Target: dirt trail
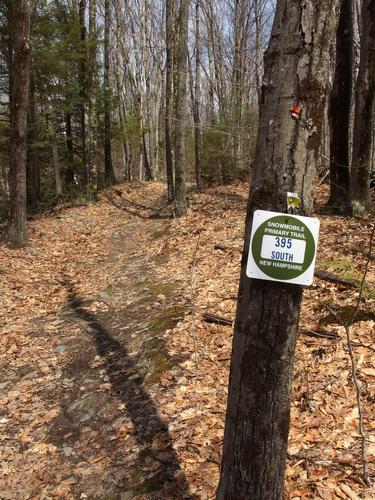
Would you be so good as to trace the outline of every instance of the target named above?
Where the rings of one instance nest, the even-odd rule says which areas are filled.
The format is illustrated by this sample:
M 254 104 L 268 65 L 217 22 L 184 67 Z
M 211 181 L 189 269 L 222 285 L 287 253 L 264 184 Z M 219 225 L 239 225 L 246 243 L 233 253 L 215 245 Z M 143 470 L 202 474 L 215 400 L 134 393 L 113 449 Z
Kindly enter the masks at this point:
M 16 422 L 6 416 L 2 422 L 8 432 L 7 449 L 19 454 L 18 472 L 0 494 L 0 498 L 96 498 L 100 499 L 153 498 L 191 498 L 168 431 L 168 423 L 150 392 L 163 389 L 158 386 L 162 374 L 184 359 L 169 353 L 164 339 L 165 331 L 174 327 L 184 314 L 185 310 L 179 299 L 178 284 L 156 282 L 154 269 L 165 261 L 161 255 L 148 258 L 144 246 L 155 231 L 162 231 L 163 219 L 156 218 L 158 207 L 148 210 L 146 206 L 122 205 L 117 200 L 116 208 L 130 214 L 122 228 L 113 232 L 110 238 L 111 252 L 103 264 L 108 274 L 107 285 L 95 295 L 79 296 L 74 281 L 69 275 L 62 278 L 69 297 L 68 303 L 54 314 L 34 320 L 33 327 L 39 339 L 51 337 L 50 324 L 55 325 L 53 335 L 56 345 L 43 360 L 48 381 L 43 379 L 43 374 L 25 367 L 26 373 L 8 373 L 3 377 L 14 393 L 26 379 L 38 382 L 38 395 L 42 405 L 51 407 L 55 416 L 41 427 L 36 423 L 29 436 L 35 447 L 30 454 L 30 446 L 19 447 L 19 427 L 25 419 L 33 420 L 38 415 L 31 412 Z M 39 458 L 38 468 L 32 465 Z

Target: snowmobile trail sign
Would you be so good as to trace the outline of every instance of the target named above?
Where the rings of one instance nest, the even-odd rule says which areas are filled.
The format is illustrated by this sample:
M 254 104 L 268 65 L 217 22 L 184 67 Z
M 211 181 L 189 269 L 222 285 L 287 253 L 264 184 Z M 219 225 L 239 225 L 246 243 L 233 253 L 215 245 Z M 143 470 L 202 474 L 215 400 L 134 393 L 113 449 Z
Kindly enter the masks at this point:
M 258 210 L 254 212 L 246 274 L 251 278 L 284 282 L 303 285 L 310 285 L 313 280 L 316 252 L 320 222 L 314 218 L 278 213 L 269 211 Z

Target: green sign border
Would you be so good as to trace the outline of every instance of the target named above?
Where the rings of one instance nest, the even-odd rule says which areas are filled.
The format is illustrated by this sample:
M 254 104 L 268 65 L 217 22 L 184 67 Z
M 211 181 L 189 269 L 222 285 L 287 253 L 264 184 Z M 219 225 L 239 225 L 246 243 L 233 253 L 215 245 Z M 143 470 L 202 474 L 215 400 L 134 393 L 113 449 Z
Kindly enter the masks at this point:
M 258 268 L 266 275 L 271 278 L 278 280 L 290 280 L 298 277 L 305 273 L 311 265 L 314 259 L 316 246 L 314 237 L 307 225 L 299 219 L 286 214 L 269 218 L 260 225 L 255 232 L 252 241 L 251 250 L 254 261 Z M 277 267 L 273 267 L 272 263 L 277 262 L 283 263 L 280 261 L 276 261 L 272 259 L 265 259 L 260 256 L 263 237 L 265 234 L 265 230 L 270 222 L 304 227 L 304 233 L 305 238 L 300 238 L 290 235 L 291 231 L 295 232 L 295 231 L 282 228 L 279 228 L 284 231 L 288 231 L 288 235 L 278 235 L 281 237 L 304 240 L 306 243 L 304 262 L 301 264 L 302 270 Z M 264 265 L 260 264 L 260 261 L 265 261 L 271 263 L 270 265 Z

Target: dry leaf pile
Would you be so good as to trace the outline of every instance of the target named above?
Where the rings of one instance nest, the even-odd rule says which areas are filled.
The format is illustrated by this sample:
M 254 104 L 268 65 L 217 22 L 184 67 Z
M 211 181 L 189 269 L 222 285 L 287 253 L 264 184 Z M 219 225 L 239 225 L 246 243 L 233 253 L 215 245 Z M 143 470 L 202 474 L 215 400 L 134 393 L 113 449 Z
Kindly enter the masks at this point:
M 58 209 L 55 214 L 29 222 L 30 246 L 20 251 L 1 246 L 0 275 L 2 282 L 0 369 L 0 460 L 3 473 L 0 483 L 0 499 L 54 498 L 187 498 L 214 499 L 219 472 L 233 328 L 204 322 L 205 311 L 228 319 L 234 319 L 247 194 L 247 184 L 240 183 L 212 188 L 203 193 L 190 192 L 190 213 L 181 220 L 170 219 L 171 207 L 165 204 L 165 187 L 159 183 L 123 185 L 103 191 L 97 204 Z M 315 279 L 314 286 L 305 291 L 296 357 L 288 463 L 286 473 L 286 497 L 292 499 L 375 498 L 375 490 L 362 482 L 358 412 L 342 318 L 345 322 L 357 304 L 358 290 Z M 339 265 L 363 274 L 369 251 L 371 219 L 322 216 L 318 263 L 334 273 Z M 368 467 L 373 476 L 375 457 L 374 382 L 374 298 L 367 289 L 351 332 L 359 382 L 362 390 Z M 375 283 L 373 260 L 366 281 Z M 319 189 L 317 203 L 323 201 L 324 188 Z

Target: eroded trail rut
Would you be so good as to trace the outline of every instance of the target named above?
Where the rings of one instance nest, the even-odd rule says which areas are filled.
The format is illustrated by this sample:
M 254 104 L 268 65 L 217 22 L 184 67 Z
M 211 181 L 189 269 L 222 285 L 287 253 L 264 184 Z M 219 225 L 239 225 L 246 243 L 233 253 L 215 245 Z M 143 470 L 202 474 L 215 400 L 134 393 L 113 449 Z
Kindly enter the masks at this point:
M 112 238 L 113 250 L 108 260 L 110 265 L 117 261 L 117 273 L 112 282 L 96 296 L 82 297 L 77 296 L 72 283 L 66 283 L 71 300 L 59 315 L 64 325 L 64 333 L 58 351 L 68 350 L 73 359 L 62 375 L 62 389 L 60 393 L 61 411 L 49 429 L 50 441 L 62 449 L 61 460 L 79 464 L 87 450 L 94 447 L 98 450 L 97 461 L 103 456 L 111 458 L 111 467 L 103 471 L 104 477 L 81 479 L 76 489 L 96 498 L 133 498 L 140 495 L 150 498 L 189 498 L 181 469 L 173 449 L 167 421 L 162 417 L 162 411 L 150 393 L 150 388 L 157 386 L 161 374 L 183 359 L 169 354 L 163 337 L 166 330 L 172 328 L 183 317 L 184 307 L 176 303 L 176 283 L 156 283 L 153 271 L 161 256 L 147 260 L 139 251 L 139 246 L 145 237 L 145 232 L 154 231 L 158 223 L 148 224 L 135 219 Z M 126 448 L 122 438 L 121 447 L 117 447 L 118 434 L 126 435 Z
M 111 259 L 122 260 L 119 276 L 95 297 L 77 297 L 72 283 L 67 282 L 71 300 L 60 316 L 65 326 L 58 351 L 66 350 L 73 355 L 70 365 L 62 375 L 62 389 L 60 396 L 62 410 L 50 429 L 51 442 L 63 448 L 62 459 L 79 463 L 81 456 L 73 445 L 79 441 L 79 448 L 93 432 L 97 440 L 93 446 L 110 457 L 124 479 L 111 484 L 110 479 L 102 481 L 93 488 L 92 478 L 87 486 L 97 497 L 101 489 L 103 498 L 113 497 L 132 498 L 134 494 L 146 493 L 153 494 L 149 497 L 162 498 L 161 488 L 168 488 L 168 495 L 175 496 L 181 488 L 176 482 L 183 486 L 183 479 L 168 432 L 168 423 L 163 420 L 156 403 L 148 393 L 148 389 L 159 381 L 160 374 L 181 360 L 169 355 L 163 337 L 164 332 L 175 325 L 184 313 L 184 308 L 167 302 L 176 286 L 172 283 L 156 283 L 153 279 L 153 269 L 157 260 L 146 261 L 138 254 L 136 246 L 142 238 L 141 232 L 151 229 L 135 220 L 114 237 Z M 115 449 L 117 432 L 129 432 L 129 449 Z M 159 444 L 160 439 L 164 442 L 161 450 Z M 129 469 L 125 474 L 123 468 Z

